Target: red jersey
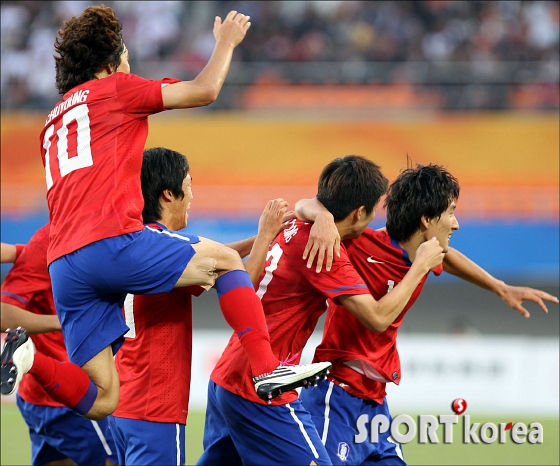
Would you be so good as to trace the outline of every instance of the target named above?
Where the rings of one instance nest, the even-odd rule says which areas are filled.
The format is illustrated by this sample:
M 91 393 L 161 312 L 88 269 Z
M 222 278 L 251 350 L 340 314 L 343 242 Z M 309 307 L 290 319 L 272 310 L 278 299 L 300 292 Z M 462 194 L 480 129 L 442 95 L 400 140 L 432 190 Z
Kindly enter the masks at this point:
M 51 282 L 47 267 L 47 250 L 49 243 L 49 223 L 36 232 L 25 247 L 8 273 L 1 287 L 1 301 L 40 315 L 56 315 Z M 60 361 L 67 361 L 68 359 L 62 332 L 57 331 L 32 335 L 32 339 L 37 351 Z M 43 389 L 32 375 L 25 373 L 18 387 L 18 393 L 24 400 L 32 404 L 56 407 L 65 406 L 53 400 Z
M 304 347 L 312 333 L 320 316 L 326 311 L 326 299 L 335 299 L 342 295 L 369 294 L 363 279 L 358 274 L 350 262 L 345 248 L 341 246 L 341 258 L 335 257 L 330 272 L 315 273 L 315 268 L 307 268 L 306 263 L 302 258 L 303 251 L 308 240 L 311 224 L 294 220 L 289 228 L 280 233 L 269 248 L 265 265 L 257 286 L 257 293 L 262 301 L 270 336 L 271 346 L 274 353 L 280 360 L 295 356 L 293 363 L 298 364 Z M 222 387 L 250 401 L 262 404 L 267 404 L 257 396 L 254 386 L 249 362 L 236 334 L 234 334 L 211 375 L 212 380 Z M 272 405 L 280 405 L 294 401 L 298 396 L 296 391 L 292 390 L 281 398 L 272 399 Z
M 333 363 L 331 374 L 333 380 L 355 396 L 381 403 L 386 394 L 385 387 L 386 383 L 393 382 L 399 384 L 401 376 L 400 360 L 396 345 L 397 333 L 406 313 L 418 297 L 428 276 L 428 273 L 419 284 L 401 313 L 385 331 L 380 333 L 367 330 L 352 313 L 343 306 L 330 302 L 321 344 L 316 349 L 314 362 L 329 361 Z M 385 230 L 375 230 L 367 228 L 359 238 L 343 242 L 346 246 L 351 262 L 364 280 L 375 299 L 379 300 L 396 286 L 404 277 L 412 265 L 407 254 Z M 444 268 L 441 265 L 432 270 L 438 276 Z
M 166 78 L 158 81 L 146 80 L 135 75 L 118 72 L 102 79 L 89 81 L 68 91 L 48 116 L 40 137 L 41 153 L 46 172 L 47 200 L 50 213 L 51 235 L 48 253 L 48 263 L 95 241 L 136 231 L 143 229 L 142 217 L 143 201 L 140 182 L 140 174 L 144 147 L 148 132 L 147 116 L 165 110 L 161 90 L 162 86 L 178 81 Z
M 125 342 L 116 354 L 115 361 L 120 380 L 120 395 L 118 407 L 113 415 L 117 417 L 160 422 L 186 424 L 190 391 L 192 348 L 192 294 L 198 297 L 204 290 L 200 287 L 189 287 L 175 288 L 171 292 L 151 295 L 127 295 L 124 308 L 126 321 L 131 330 L 125 336 Z

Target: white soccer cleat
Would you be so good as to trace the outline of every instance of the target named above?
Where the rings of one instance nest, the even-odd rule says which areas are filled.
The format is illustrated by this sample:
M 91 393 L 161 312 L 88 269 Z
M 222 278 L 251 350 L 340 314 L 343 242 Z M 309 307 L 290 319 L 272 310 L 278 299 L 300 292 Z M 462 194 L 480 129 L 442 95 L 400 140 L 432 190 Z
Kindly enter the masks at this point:
M 1 361 L 0 372 L 0 390 L 3 395 L 9 395 L 15 392 L 24 374 L 28 372 L 33 364 L 35 348 L 33 343 L 25 329 L 19 327 L 14 330 L 8 329 L 0 360 Z
M 273 372 L 256 377 L 253 377 L 256 391 L 259 397 L 271 404 L 272 399 L 290 390 L 304 386 L 315 385 L 319 379 L 325 378 L 329 370 L 333 365 L 329 362 L 322 362 L 305 365 L 278 366 Z

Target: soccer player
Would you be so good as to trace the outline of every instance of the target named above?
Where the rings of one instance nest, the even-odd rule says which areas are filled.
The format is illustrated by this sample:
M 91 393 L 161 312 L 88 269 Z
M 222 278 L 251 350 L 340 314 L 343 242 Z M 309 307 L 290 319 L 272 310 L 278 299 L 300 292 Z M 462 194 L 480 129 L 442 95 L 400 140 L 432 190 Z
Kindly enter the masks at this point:
M 187 417 L 191 374 L 192 336 L 192 318 L 191 295 L 199 295 L 204 289 L 200 287 L 182 287 L 162 294 L 127 296 L 124 306 L 127 324 L 131 330 L 125 335 L 125 342 L 115 357 L 120 380 L 120 399 L 116 410 L 109 420 L 117 448 L 119 464 L 185 464 L 185 425 Z M 141 178 L 142 190 L 145 201 L 143 212 L 144 222 L 151 228 L 170 233 L 184 228 L 187 223 L 187 213 L 192 197 L 189 165 L 186 158 L 178 152 L 162 148 L 155 148 L 144 151 Z M 268 246 L 282 228 L 287 203 L 280 199 L 269 202 L 260 218 L 258 236 L 230 245 L 244 255 L 253 248 L 246 264 L 247 270 L 257 278 L 265 261 Z M 200 240 L 197 236 L 174 232 L 188 238 L 194 245 Z
M 90 7 L 64 23 L 55 42 L 56 84 L 63 98 L 49 114 L 40 136 L 42 156 L 46 171 L 47 199 L 50 215 L 50 241 L 47 257 L 55 302 L 71 364 L 58 365 L 34 355 L 32 342 L 24 330 L 13 330 L 2 354 L 1 393 L 8 394 L 14 392 L 23 374 L 30 371 L 55 399 L 90 419 L 99 420 L 113 412 L 118 403 L 119 381 L 113 358 L 128 330 L 121 311 L 126 294 L 155 294 L 190 285 L 216 286 L 223 314 L 236 333 L 249 359 L 257 393 L 266 399 L 270 380 L 281 385 L 300 386 L 311 377 L 323 376 L 330 363 L 283 368 L 272 352 L 261 303 L 237 252 L 206 238 L 193 245 L 184 237 L 144 226 L 142 220 L 143 202 L 140 181 L 143 148 L 147 137 L 147 116 L 166 110 L 208 105 L 216 99 L 226 76 L 234 49 L 243 39 L 250 25 L 248 16 L 231 11 L 223 22 L 218 16 L 214 23 L 215 49 L 207 65 L 193 81 L 183 82 L 174 79 L 146 80 L 130 73 L 127 50 L 121 36 L 121 25 L 111 8 L 99 5 Z
M 385 387 L 387 383 L 400 383 L 401 369 L 396 343 L 398 330 L 407 312 L 419 296 L 426 280 L 426 274 L 400 313 L 393 316 L 383 331 L 372 331 L 366 327 L 342 305 L 330 301 L 322 341 L 315 351 L 314 361 L 329 360 L 334 364 L 328 380 L 320 381 L 316 389 L 301 393 L 302 404 L 310 413 L 333 464 L 405 464 L 401 447 L 390 438 L 390 432 L 379 433 L 379 443 L 355 443 L 356 423 L 359 416 L 365 414 L 371 419 L 379 413 L 391 419 L 387 403 Z M 460 190 L 458 180 L 439 165 L 420 166 L 403 171 L 391 185 L 386 199 L 387 219 L 386 228 L 378 230 L 367 228 L 359 238 L 343 242 L 351 262 L 364 280 L 373 296 L 378 300 L 392 294 L 418 259 L 417 252 L 419 246 L 435 236 L 444 250 L 443 270 L 498 294 L 509 305 L 525 317 L 530 316 L 521 303 L 525 300 L 534 301 L 547 313 L 543 299 L 558 303 L 556 298 L 542 291 L 529 288 L 510 286 L 496 279 L 456 250 L 449 247 L 450 237 L 460 227 L 454 214 Z M 311 245 L 316 238 L 312 236 L 307 248 L 315 253 L 329 243 L 324 232 L 333 225 L 326 208 L 315 199 L 299 201 L 296 205 L 296 213 L 303 218 L 317 221 L 321 246 Z M 330 245 L 338 238 L 333 234 Z
M 295 219 L 288 227 L 278 235 L 269 248 L 266 265 L 260 276 L 258 291 L 265 311 L 273 350 L 276 356 L 288 362 L 296 363 L 321 314 L 325 313 L 327 297 L 339 302 L 369 328 L 382 330 L 385 321 L 399 314 L 424 275 L 431 269 L 442 265 L 442 249 L 435 238 L 421 245 L 417 252 L 417 259 L 407 276 L 393 292 L 377 302 L 369 293 L 365 284 L 349 261 L 345 248 L 341 247 L 341 256 L 334 259 L 332 271 L 318 274 L 307 268 L 301 257 L 312 225 Z M 303 408 L 295 390 L 282 393 L 282 398 L 269 399 L 270 406 L 255 394 L 251 386 L 251 373 L 247 359 L 234 334 L 212 373 L 208 391 L 208 400 L 203 444 L 205 450 L 197 464 L 330 464 L 330 460 L 322 444 L 308 412 Z M 335 218 L 337 230 L 343 239 L 357 238 L 375 216 L 375 210 L 380 198 L 386 191 L 388 182 L 376 164 L 360 156 L 348 156 L 334 160 L 323 169 L 318 182 L 318 196 Z M 277 389 L 272 395 L 284 390 Z
M 54 400 L 38 383 L 33 376 L 26 374 L 21 380 L 16 397 L 16 403 L 29 429 L 33 465 L 42 465 L 65 460 L 76 464 L 101 465 L 118 463 L 115 448 L 107 420 L 97 422 L 87 419 Z M 26 245 L 10 245 L 2 243 L 2 262 L 12 258 L 15 263 L 8 273 L 2 285 L 1 292 L 0 325 L 2 329 L 24 326 L 33 336 L 37 351 L 48 357 L 64 362 L 68 360 L 60 325 L 54 306 L 50 277 L 48 273 L 46 257 L 49 240 L 49 223 L 38 230 Z M 5 250 L 14 254 L 4 255 Z

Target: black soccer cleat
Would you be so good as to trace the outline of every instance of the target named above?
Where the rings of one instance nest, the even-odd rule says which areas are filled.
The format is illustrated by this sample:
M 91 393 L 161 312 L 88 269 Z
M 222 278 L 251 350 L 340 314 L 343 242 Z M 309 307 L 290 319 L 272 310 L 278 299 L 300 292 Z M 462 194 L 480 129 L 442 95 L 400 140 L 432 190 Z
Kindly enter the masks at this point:
M 282 393 L 301 387 L 315 386 L 320 378 L 326 378 L 332 365 L 330 362 L 323 362 L 306 365 L 279 366 L 271 373 L 262 375 L 253 379 L 256 391 L 259 397 L 270 404 L 272 399 L 276 397 L 281 397 Z
M 19 327 L 14 330 L 8 329 L 0 360 L 0 391 L 2 395 L 9 395 L 15 392 L 24 374 L 28 372 L 33 363 L 35 350 L 33 343 L 25 329 Z

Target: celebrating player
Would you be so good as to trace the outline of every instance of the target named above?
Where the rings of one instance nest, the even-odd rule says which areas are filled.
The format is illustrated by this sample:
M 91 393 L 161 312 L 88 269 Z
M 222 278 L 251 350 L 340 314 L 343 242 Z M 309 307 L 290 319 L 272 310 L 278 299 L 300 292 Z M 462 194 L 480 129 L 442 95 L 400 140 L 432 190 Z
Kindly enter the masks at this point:
M 205 289 L 199 287 L 174 288 L 170 293 L 136 296 L 128 295 L 124 306 L 127 324 L 131 329 L 125 336 L 125 342 L 115 357 L 120 380 L 120 399 L 116 410 L 109 420 L 117 448 L 119 464 L 185 464 L 185 425 L 188 409 L 191 373 L 192 339 L 192 317 L 191 294 L 198 295 Z M 188 222 L 186 213 L 192 198 L 189 164 L 184 156 L 170 149 L 156 148 L 144 151 L 141 179 L 144 200 L 143 219 L 149 227 L 165 233 L 183 229 Z M 244 255 L 252 248 L 251 254 L 246 263 L 247 270 L 257 278 L 264 263 L 268 246 L 282 227 L 287 205 L 285 201 L 278 199 L 268 203 L 260 220 L 258 236 L 231 245 Z M 176 232 L 195 244 L 200 241 L 199 237 Z
M 27 374 L 21 380 L 16 397 L 17 405 L 28 427 L 31 440 L 32 465 L 41 465 L 68 460 L 76 464 L 101 465 L 117 463 L 115 448 L 107 420 L 97 422 L 87 419 L 56 401 L 38 383 L 31 375 Z M 46 260 L 49 241 L 49 223 L 36 232 L 26 246 L 2 244 L 2 261 L 12 258 L 15 263 L 8 273 L 2 285 L 0 325 L 2 329 L 24 326 L 32 334 L 36 349 L 46 357 L 65 363 L 68 359 L 59 320 L 56 314 L 53 300 L 51 283 Z M 4 251 L 10 251 L 14 254 L 4 255 Z
M 401 379 L 400 361 L 396 345 L 397 333 L 406 313 L 420 295 L 427 275 L 422 280 L 400 313 L 395 314 L 383 331 L 371 331 L 341 304 L 330 302 L 322 340 L 315 352 L 314 361 L 328 360 L 334 363 L 329 381 L 320 381 L 317 389 L 301 393 L 302 404 L 310 413 L 333 464 L 405 464 L 401 447 L 389 438 L 390 432 L 379 433 L 379 443 L 355 443 L 356 419 L 365 414 L 371 419 L 380 413 L 391 419 L 385 395 L 386 383 L 399 383 Z M 528 313 L 521 303 L 526 300 L 534 301 L 547 313 L 543 299 L 558 303 L 556 298 L 542 291 L 529 288 L 510 286 L 494 278 L 459 252 L 449 247 L 450 237 L 460 227 L 454 213 L 460 189 L 458 182 L 448 171 L 437 165 L 419 166 L 415 169 L 405 169 L 391 185 L 386 199 L 387 217 L 386 228 L 379 230 L 367 228 L 360 237 L 343 243 L 351 262 L 364 280 L 373 296 L 379 300 L 394 293 L 418 259 L 417 249 L 435 235 L 444 252 L 443 270 L 498 294 L 510 306 L 526 317 Z M 333 224 L 326 209 L 316 199 L 299 201 L 296 205 L 297 215 L 310 220 L 316 220 L 319 233 L 311 235 L 308 250 L 314 251 L 309 258 L 319 251 L 325 252 L 325 245 L 335 243 L 338 235 L 332 235 L 329 242 L 325 233 Z
M 2 353 L 1 390 L 4 395 L 14 392 L 23 374 L 29 370 L 55 399 L 91 419 L 102 419 L 114 411 L 118 403 L 119 381 L 113 358 L 128 329 L 121 310 L 126 294 L 155 294 L 190 285 L 216 286 L 223 314 L 236 333 L 249 359 L 257 393 L 266 399 L 270 380 L 282 386 L 300 386 L 311 377 L 324 375 L 330 363 L 284 368 L 272 352 L 261 304 L 237 252 L 207 239 L 193 245 L 184 237 L 144 226 L 142 220 L 143 201 L 140 184 L 142 153 L 147 136 L 147 116 L 166 110 L 204 106 L 215 100 L 227 74 L 234 48 L 242 41 L 250 25 L 248 17 L 232 10 L 223 21 L 217 16 L 214 23 L 215 49 L 207 65 L 193 81 L 183 82 L 174 79 L 146 80 L 130 73 L 127 50 L 121 36 L 121 25 L 111 8 L 100 5 L 87 8 L 82 14 L 65 22 L 55 42 L 56 84 L 63 98 L 49 114 L 40 137 L 47 184 L 47 201 L 50 213 L 50 242 L 47 255 L 55 302 L 71 364 L 55 365 L 45 362 L 39 352 L 34 359 L 33 345 L 24 330 L 12 330 Z
M 302 351 L 320 316 L 326 309 L 326 299 L 330 298 L 343 304 L 370 329 L 384 330 L 384 322 L 398 315 L 421 280 L 430 269 L 442 265 L 442 249 L 435 238 L 423 244 L 417 251 L 417 260 L 401 284 L 390 294 L 377 301 L 369 293 L 366 286 L 350 262 L 342 246 L 340 258 L 335 258 L 331 272 L 317 274 L 306 267 L 301 258 L 312 224 L 294 220 L 289 227 L 279 234 L 269 248 L 266 267 L 261 273 L 258 289 L 266 315 L 273 350 L 276 356 L 287 361 L 298 362 Z M 236 337 L 232 336 L 227 347 L 212 373 L 209 385 L 204 440 L 204 452 L 197 464 L 327 464 L 331 463 L 308 413 L 302 406 L 295 389 L 282 394 L 282 398 L 270 399 L 269 406 L 253 393 L 248 361 Z M 358 237 L 374 217 L 379 198 L 387 191 L 388 182 L 376 164 L 362 157 L 349 156 L 333 160 L 324 168 L 319 180 L 318 195 L 335 218 L 338 232 L 345 239 Z M 274 394 L 285 390 L 277 389 Z

